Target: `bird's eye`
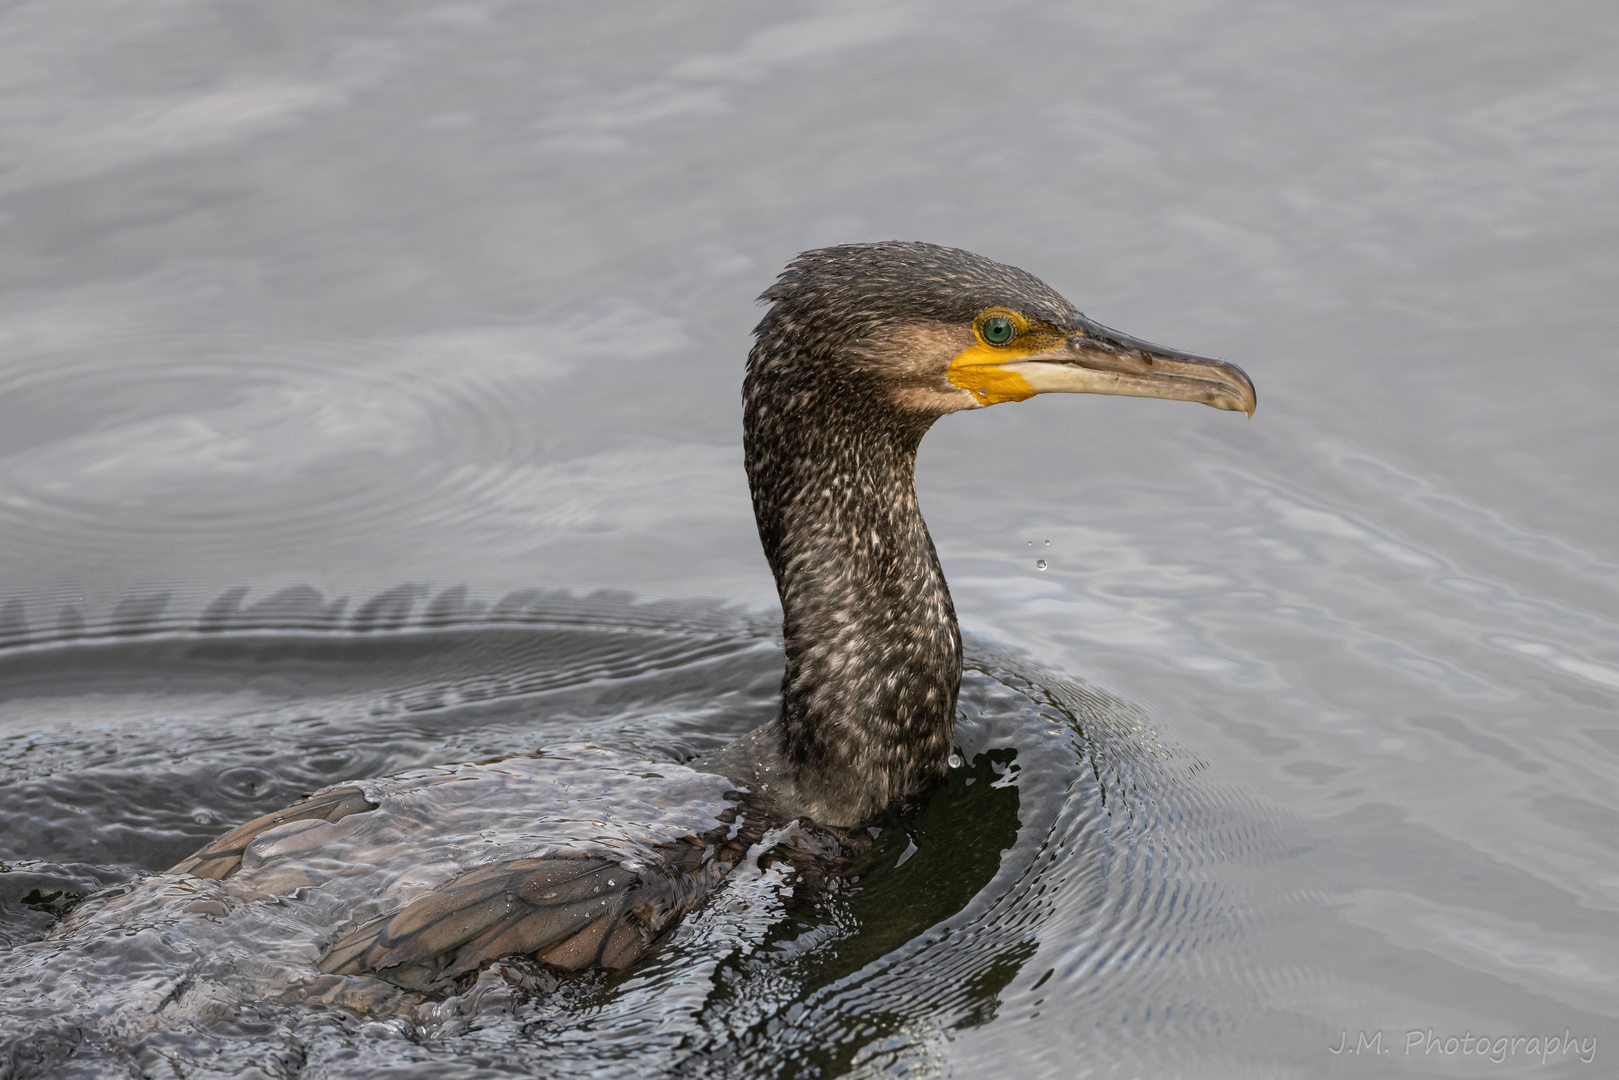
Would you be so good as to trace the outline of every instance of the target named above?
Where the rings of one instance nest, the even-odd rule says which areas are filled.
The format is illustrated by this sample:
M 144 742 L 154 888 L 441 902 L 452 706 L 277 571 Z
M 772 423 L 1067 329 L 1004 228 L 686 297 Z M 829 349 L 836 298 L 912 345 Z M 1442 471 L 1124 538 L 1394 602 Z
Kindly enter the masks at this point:
M 993 345 L 1005 344 L 1014 336 L 1015 328 L 1010 320 L 999 317 L 994 317 L 984 321 L 981 326 L 981 333 L 985 341 Z

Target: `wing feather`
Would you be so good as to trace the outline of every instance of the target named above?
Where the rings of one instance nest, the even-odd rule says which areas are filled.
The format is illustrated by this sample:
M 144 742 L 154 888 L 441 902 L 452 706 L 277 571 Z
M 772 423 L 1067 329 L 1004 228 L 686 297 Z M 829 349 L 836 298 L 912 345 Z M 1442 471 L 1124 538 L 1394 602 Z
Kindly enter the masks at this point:
M 349 815 L 376 809 L 378 804 L 370 801 L 358 786 L 344 786 L 306 798 L 284 809 L 260 816 L 231 831 L 171 868 L 170 873 L 183 873 L 202 878 L 221 879 L 229 877 L 239 869 L 245 849 L 260 835 L 272 828 L 290 822 L 309 820 L 337 821 Z
M 621 968 L 641 958 L 668 924 L 701 902 L 730 867 L 718 864 L 707 874 L 636 872 L 600 857 L 555 856 L 522 859 L 480 868 L 393 913 L 356 928 L 333 943 L 317 965 L 324 974 L 373 975 L 410 989 L 431 989 L 503 956 L 527 955 L 561 968 Z

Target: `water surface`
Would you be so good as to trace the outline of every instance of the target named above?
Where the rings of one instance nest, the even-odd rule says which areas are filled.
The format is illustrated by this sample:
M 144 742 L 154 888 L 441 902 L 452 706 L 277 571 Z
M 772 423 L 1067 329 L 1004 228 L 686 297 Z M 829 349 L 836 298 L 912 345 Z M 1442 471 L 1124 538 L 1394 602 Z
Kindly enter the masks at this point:
M 405 4 L 377 10 L 59 1 L 0 13 L 0 790 L 12 828 L 0 840 L 0 933 L 31 950 L 74 894 L 123 884 L 262 809 L 326 782 L 581 739 L 670 762 L 709 746 L 770 711 L 772 592 L 740 473 L 738 386 L 757 294 L 792 253 L 821 243 L 899 237 L 960 245 L 1034 271 L 1107 325 L 1242 363 L 1260 388 L 1253 420 L 1170 402 L 1056 397 L 945 419 L 924 444 L 918 484 L 959 608 L 981 658 L 1020 648 L 1025 704 L 999 704 L 977 755 L 1015 750 L 1016 839 L 964 838 L 929 879 L 971 882 L 915 916 L 950 933 L 883 932 L 851 897 L 818 939 L 760 892 L 759 923 L 717 921 L 730 962 L 675 952 L 621 988 L 577 987 L 415 1034 L 278 1011 L 258 1034 L 198 1027 L 118 1035 L 82 1067 L 329 1075 L 416 1059 L 476 1070 L 576 1060 L 579 1068 L 744 1070 L 752 1047 L 782 1070 L 1054 1075 L 1602 1075 L 1619 1044 L 1619 492 L 1613 479 L 1619 151 L 1618 19 L 1606 5 L 891 4 Z M 1083 764 L 1168 747 L 1128 827 L 1098 815 L 1107 779 Z M 1445 1038 L 1563 1035 L 1596 1040 L 1592 1057 L 1446 1054 Z M 1091 687 L 1060 736 L 1022 718 L 1065 686 Z M 1343 1039 L 1380 1033 L 1388 1053 L 1333 1053 Z M 968 691 L 966 734 L 994 685 L 984 671 Z M 583 667 L 603 635 L 635 647 Z M 978 926 L 986 945 L 931 953 Z M 482 686 L 488 712 L 442 694 Z M 558 588 L 582 606 L 556 631 Z M 59 1065 L 71 1042 L 27 1044 Z

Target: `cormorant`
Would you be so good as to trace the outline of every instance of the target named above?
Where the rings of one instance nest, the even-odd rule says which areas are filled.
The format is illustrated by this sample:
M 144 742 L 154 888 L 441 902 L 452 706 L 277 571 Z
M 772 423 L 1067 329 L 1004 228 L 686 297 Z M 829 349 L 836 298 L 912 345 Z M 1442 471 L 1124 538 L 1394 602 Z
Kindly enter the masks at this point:
M 771 824 L 805 821 L 837 833 L 928 791 L 946 773 L 962 667 L 962 648 L 953 605 L 914 491 L 914 467 L 920 440 L 940 416 L 1051 392 L 1108 394 L 1192 401 L 1252 415 L 1257 399 L 1250 379 L 1235 365 L 1142 342 L 1094 322 L 1033 275 L 965 251 L 913 241 L 833 246 L 799 255 L 761 297 L 771 305 L 755 332 L 743 388 L 745 461 L 759 533 L 781 599 L 786 666 L 778 717 L 692 766 L 735 784 L 737 804 L 677 842 L 659 845 L 657 860 L 633 867 L 589 852 L 551 851 L 479 867 L 362 926 L 337 926 L 317 966 L 328 975 L 373 975 L 411 989 L 436 987 L 503 956 L 525 954 L 562 968 L 623 967 L 646 953 L 665 929 L 705 900 Z M 322 823 L 384 812 L 390 797 L 472 774 L 462 768 L 395 782 L 389 795 L 351 784 L 335 787 L 240 827 L 173 868 L 173 872 L 214 879 L 232 876 L 258 843 L 318 852 Z

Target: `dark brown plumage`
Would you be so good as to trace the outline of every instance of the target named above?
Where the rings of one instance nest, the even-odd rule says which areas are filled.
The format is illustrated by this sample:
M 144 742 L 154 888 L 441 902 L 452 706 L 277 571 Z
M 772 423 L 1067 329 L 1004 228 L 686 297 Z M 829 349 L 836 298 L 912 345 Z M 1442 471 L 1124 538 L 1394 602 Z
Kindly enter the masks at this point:
M 781 598 L 786 661 L 778 718 L 693 766 L 731 779 L 741 789 L 732 816 L 694 825 L 691 837 L 659 847 L 655 864 L 634 871 L 602 857 L 568 854 L 518 859 L 479 868 L 396 911 L 334 935 L 319 965 L 330 975 L 372 974 L 413 989 L 439 987 L 501 956 L 522 953 L 563 968 L 622 967 L 643 955 L 669 925 L 704 901 L 761 838 L 766 824 L 800 819 L 834 830 L 832 837 L 897 804 L 923 796 L 947 772 L 963 653 L 952 600 L 915 496 L 915 460 L 924 433 L 944 414 L 1056 391 L 1178 398 L 1252 413 L 1255 394 L 1246 376 L 1234 366 L 1140 342 L 1090 321 L 1047 285 L 1023 271 L 963 251 L 919 243 L 890 242 L 829 248 L 800 255 L 762 297 L 771 305 L 756 329 L 743 389 L 745 461 L 759 532 Z M 334 821 L 376 806 L 351 786 L 337 788 L 239 828 L 174 869 L 205 877 L 228 877 L 260 834 L 297 822 Z

